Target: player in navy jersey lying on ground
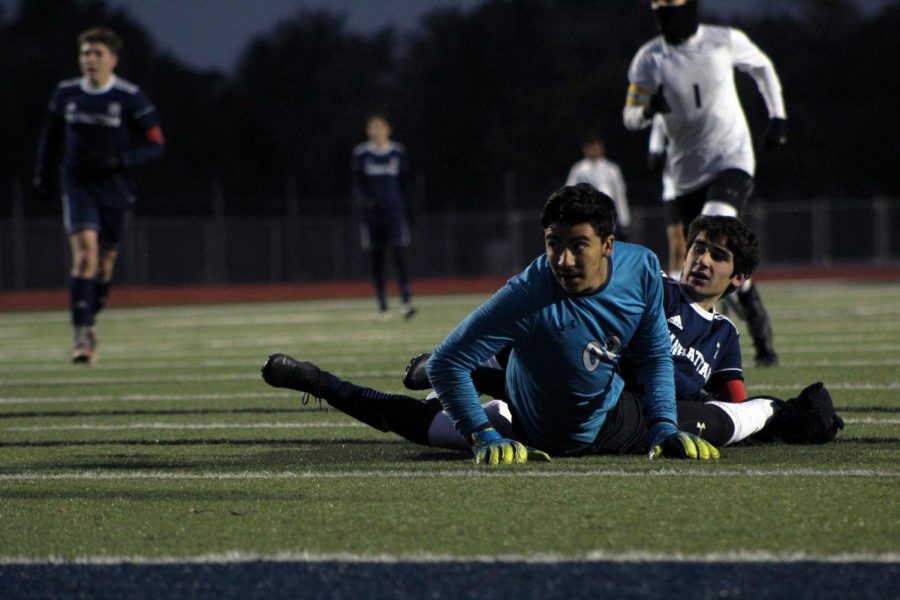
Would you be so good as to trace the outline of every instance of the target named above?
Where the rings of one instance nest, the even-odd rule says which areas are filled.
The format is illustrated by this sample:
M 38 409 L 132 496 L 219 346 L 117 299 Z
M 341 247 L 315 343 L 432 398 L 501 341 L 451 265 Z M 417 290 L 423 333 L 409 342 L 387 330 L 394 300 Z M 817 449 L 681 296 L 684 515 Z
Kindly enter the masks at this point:
M 665 315 L 668 326 L 674 370 L 679 429 L 698 434 L 718 446 L 736 443 L 755 435 L 754 439 L 769 440 L 777 439 L 792 443 L 829 442 L 844 423 L 834 412 L 830 396 L 822 384 L 814 384 L 802 391 L 799 397 L 786 402 L 770 397 L 747 398 L 744 384 L 738 331 L 729 319 L 715 310 L 716 302 L 737 288 L 752 274 L 758 263 L 758 241 L 752 230 L 736 217 L 700 216 L 691 223 L 688 235 L 688 249 L 680 281 L 662 275 Z M 507 355 L 505 351 L 473 372 L 473 381 L 480 392 L 500 399 L 504 397 L 504 378 L 502 370 Z M 412 389 L 426 389 L 430 386 L 425 369 L 426 353 L 411 360 L 403 384 Z M 626 354 L 620 366 L 629 387 L 637 385 L 633 365 Z
M 611 198 L 587 184 L 563 187 L 551 195 L 540 214 L 546 251 L 471 314 L 437 347 L 427 364 L 428 377 L 439 397 L 424 401 L 361 387 L 283 354 L 270 354 L 261 371 L 268 384 L 314 394 L 343 412 L 382 431 L 392 431 L 416 443 L 445 448 L 471 449 L 478 464 L 518 463 L 555 456 L 637 453 L 706 460 L 718 458 L 719 452 L 711 443 L 676 427 L 674 375 L 663 307 L 663 289 L 657 257 L 646 248 L 625 242 L 614 245 L 615 211 Z M 482 405 L 471 374 L 478 366 L 508 346 L 511 350 L 505 373 L 504 400 Z M 625 351 L 630 354 L 636 386 L 628 390 L 616 367 Z
M 133 167 L 163 156 L 164 142 L 158 115 L 153 104 L 137 86 L 114 75 L 123 40 L 114 32 L 104 28 L 92 28 L 78 35 L 79 63 L 83 77 L 60 82 L 53 93 L 39 143 L 33 186 L 46 200 L 58 200 L 61 190 L 64 207 L 65 226 L 70 240 L 72 263 L 70 274 L 70 310 L 74 331 L 73 362 L 88 363 L 94 359 L 96 340 L 94 330 L 95 316 L 106 304 L 122 235 L 135 201 L 135 183 L 129 171 Z

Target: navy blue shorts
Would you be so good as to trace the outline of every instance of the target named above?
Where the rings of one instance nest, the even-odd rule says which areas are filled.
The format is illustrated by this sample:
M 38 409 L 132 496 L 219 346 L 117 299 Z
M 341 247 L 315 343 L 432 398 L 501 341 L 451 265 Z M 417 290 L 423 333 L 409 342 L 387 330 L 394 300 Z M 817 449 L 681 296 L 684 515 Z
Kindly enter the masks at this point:
M 362 221 L 360 228 L 361 244 L 363 250 L 367 251 L 406 247 L 410 245 L 410 235 L 408 223 L 405 218 L 399 217 L 390 218 L 380 217 L 374 217 L 370 216 Z
M 95 190 L 72 187 L 63 195 L 64 223 L 68 235 L 87 229 L 97 231 L 99 244 L 102 248 L 111 249 L 118 248 L 134 204 L 134 196 L 123 198 L 109 198 Z

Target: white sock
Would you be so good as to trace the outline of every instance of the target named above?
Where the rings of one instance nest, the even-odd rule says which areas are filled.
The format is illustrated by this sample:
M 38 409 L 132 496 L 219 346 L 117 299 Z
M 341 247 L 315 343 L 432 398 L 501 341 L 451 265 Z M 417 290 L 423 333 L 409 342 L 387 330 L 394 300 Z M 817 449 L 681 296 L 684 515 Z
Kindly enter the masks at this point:
M 722 409 L 732 420 L 734 427 L 734 435 L 723 445 L 728 445 L 742 440 L 763 429 L 774 414 L 774 400 L 764 398 L 760 398 L 739 403 L 731 403 L 716 401 L 711 401 L 706 403 L 715 405 Z

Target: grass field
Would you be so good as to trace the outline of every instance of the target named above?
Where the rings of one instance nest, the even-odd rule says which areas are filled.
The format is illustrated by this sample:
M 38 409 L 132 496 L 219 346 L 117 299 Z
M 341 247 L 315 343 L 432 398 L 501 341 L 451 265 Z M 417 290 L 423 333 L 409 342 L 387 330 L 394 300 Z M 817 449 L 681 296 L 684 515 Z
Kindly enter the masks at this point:
M 488 562 L 655 561 L 872 562 L 887 565 L 889 581 L 897 583 L 900 541 L 900 284 L 762 283 L 761 287 L 774 323 L 782 367 L 754 369 L 750 345 L 744 349 L 748 392 L 788 398 L 817 379 L 826 383 L 847 426 L 834 443 L 816 447 L 775 445 L 726 449 L 717 464 L 649 460 L 640 456 L 557 459 L 550 463 L 488 469 L 474 467 L 468 455 L 418 446 L 362 426 L 336 411 L 300 401 L 299 394 L 267 387 L 258 372 L 267 354 L 282 350 L 359 383 L 398 393 L 407 359 L 432 347 L 484 297 L 465 295 L 420 297 L 415 320 L 373 321 L 372 299 L 148 308 L 108 309 L 99 321 L 100 359 L 89 368 L 68 364 L 68 319 L 63 311 L 0 313 L 0 576 L 13 565 L 270 560 L 285 561 L 464 561 Z

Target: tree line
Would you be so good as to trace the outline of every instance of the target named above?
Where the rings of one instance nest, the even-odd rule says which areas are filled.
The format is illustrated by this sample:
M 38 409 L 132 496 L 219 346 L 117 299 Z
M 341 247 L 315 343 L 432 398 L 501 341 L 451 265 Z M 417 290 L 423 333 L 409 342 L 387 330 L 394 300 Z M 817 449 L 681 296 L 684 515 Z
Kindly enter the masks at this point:
M 347 29 L 344 15 L 327 11 L 299 11 L 246 45 L 233 75 L 192 68 L 157 48 L 150 33 L 123 10 L 110 7 L 102 0 L 23 0 L 16 9 L 0 15 L 0 80 L 3 102 L 0 119 L 4 160 L 0 161 L 0 215 L 8 214 L 14 181 L 30 182 L 36 142 L 51 91 L 59 80 L 78 75 L 75 36 L 88 26 L 103 25 L 119 31 L 125 42 L 117 73 L 141 86 L 157 104 L 167 141 L 166 158 L 139 171 L 139 215 L 208 214 L 217 184 L 227 214 L 279 214 L 290 197 L 304 214 L 350 211 L 348 170 L 351 148 L 364 139 L 364 119 L 373 110 L 388 114 L 397 138 L 408 147 L 417 176 L 418 204 L 426 210 L 475 210 L 486 206 L 535 205 L 561 184 L 570 165 L 580 158 L 581 139 L 590 128 L 603 132 L 610 157 L 621 165 L 635 205 L 657 203 L 659 180 L 646 169 L 646 135 L 627 132 L 620 122 L 630 60 L 641 44 L 657 33 L 648 3 L 631 0 L 489 0 L 474 10 L 440 9 L 426 15 L 414 31 L 404 36 L 389 28 L 368 35 Z M 740 27 L 773 59 L 782 80 L 789 121 L 789 145 L 775 154 L 758 154 L 757 197 L 770 201 L 787 198 L 900 196 L 898 146 L 893 132 L 900 131 L 898 70 L 890 66 L 900 52 L 900 4 L 888 3 L 876 14 L 862 14 L 851 0 L 803 0 L 799 12 L 753 20 L 727 19 L 703 18 Z M 749 77 L 738 75 L 739 90 L 753 133 L 761 135 L 766 119 L 765 107 Z M 28 202 L 27 214 L 43 214 L 59 209 Z

